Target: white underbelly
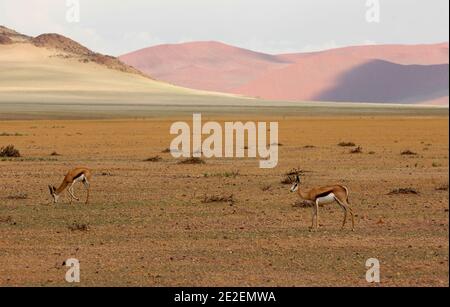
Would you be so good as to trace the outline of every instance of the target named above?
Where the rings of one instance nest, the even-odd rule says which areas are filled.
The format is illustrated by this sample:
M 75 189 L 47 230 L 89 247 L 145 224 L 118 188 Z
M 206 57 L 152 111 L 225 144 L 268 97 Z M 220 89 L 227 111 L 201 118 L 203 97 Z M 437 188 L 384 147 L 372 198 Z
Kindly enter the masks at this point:
M 82 174 L 82 175 L 75 179 L 74 182 L 83 182 L 85 179 L 86 178 L 84 174 Z
M 335 201 L 335 197 L 334 193 L 332 193 L 328 194 L 329 195 L 323 197 L 317 198 L 318 203 L 321 204 L 327 204 Z

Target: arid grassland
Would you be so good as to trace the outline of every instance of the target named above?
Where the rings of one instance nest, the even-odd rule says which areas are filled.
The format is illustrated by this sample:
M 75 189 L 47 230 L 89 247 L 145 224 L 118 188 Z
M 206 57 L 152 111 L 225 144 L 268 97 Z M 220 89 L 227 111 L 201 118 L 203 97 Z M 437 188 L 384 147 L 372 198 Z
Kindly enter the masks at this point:
M 98 285 L 115 286 L 367 286 L 365 261 L 370 257 L 381 260 L 381 286 L 449 286 L 449 224 L 448 173 L 449 169 L 448 114 L 425 116 L 363 114 L 347 116 L 280 116 L 275 111 L 271 117 L 252 114 L 230 117 L 211 114 L 204 116 L 204 121 L 249 120 L 279 122 L 280 132 L 279 163 L 277 168 L 269 170 L 259 169 L 257 159 L 212 159 L 203 164 L 181 164 L 165 151 L 173 137 L 169 133 L 170 124 L 179 119 L 189 122 L 192 118 L 185 114 L 155 118 L 84 120 L 28 120 L 0 121 L 0 147 L 11 144 L 20 151 L 21 158 L 0 157 L 0 286 L 66 286 L 64 260 L 74 257 L 81 261 L 81 286 Z M 320 231 L 309 232 L 312 210 L 300 203 L 297 195 L 289 192 L 290 185 L 282 183 L 285 173 L 293 169 L 304 170 L 303 187 L 341 183 L 349 187 L 356 218 L 356 231 L 340 230 L 344 212 L 335 204 L 320 208 Z M 47 186 L 59 184 L 68 170 L 77 165 L 93 169 L 91 204 L 71 203 L 66 195 L 57 205 L 52 203 Z M 79 184 L 74 192 L 84 200 L 86 190 Z M 338 146 L 340 142 L 354 143 L 355 146 Z M 360 145 L 361 152 L 349 153 Z

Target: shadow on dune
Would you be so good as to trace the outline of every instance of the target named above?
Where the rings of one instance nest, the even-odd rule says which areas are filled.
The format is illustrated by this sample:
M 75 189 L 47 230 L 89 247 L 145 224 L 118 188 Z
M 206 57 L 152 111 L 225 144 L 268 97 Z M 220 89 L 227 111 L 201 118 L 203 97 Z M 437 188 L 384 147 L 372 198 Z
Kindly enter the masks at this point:
M 323 91 L 312 100 L 325 101 L 350 102 L 398 103 L 414 103 L 441 98 L 449 95 L 449 64 L 429 65 L 402 65 L 380 60 L 373 60 L 357 67 L 339 76 L 335 86 Z

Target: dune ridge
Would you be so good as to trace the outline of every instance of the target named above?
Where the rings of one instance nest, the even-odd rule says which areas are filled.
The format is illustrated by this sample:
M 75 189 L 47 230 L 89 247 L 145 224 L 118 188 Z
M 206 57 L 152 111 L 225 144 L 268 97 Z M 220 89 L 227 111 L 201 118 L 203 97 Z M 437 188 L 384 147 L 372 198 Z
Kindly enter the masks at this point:
M 393 65 L 448 65 L 449 43 L 421 45 L 371 45 L 340 48 L 318 52 L 271 55 L 235 47 L 216 42 L 193 42 L 189 43 L 154 46 L 118 57 L 124 62 L 161 80 L 185 87 L 225 92 L 266 99 L 296 101 L 341 101 L 342 97 L 331 93 L 352 92 L 349 88 L 335 89 L 337 85 L 349 87 L 348 83 L 344 83 L 340 81 L 353 71 L 365 72 L 365 76 L 361 76 L 362 80 L 370 80 L 374 78 L 383 78 L 389 74 L 389 70 L 383 71 L 387 66 L 370 65 L 368 70 L 366 64 L 377 60 L 389 62 Z M 436 76 L 420 74 L 421 76 L 407 76 L 411 82 L 406 86 L 399 78 L 398 93 L 386 96 L 387 100 L 373 99 L 380 89 L 375 87 L 371 89 L 369 84 L 364 85 L 366 92 L 354 96 L 345 94 L 345 101 L 353 102 L 403 103 L 448 105 L 448 85 L 442 85 L 433 93 L 409 93 L 411 88 L 416 89 L 424 88 L 427 78 L 435 80 L 442 74 Z M 419 73 L 417 69 L 410 72 L 410 74 Z M 429 73 L 434 74 L 432 68 Z

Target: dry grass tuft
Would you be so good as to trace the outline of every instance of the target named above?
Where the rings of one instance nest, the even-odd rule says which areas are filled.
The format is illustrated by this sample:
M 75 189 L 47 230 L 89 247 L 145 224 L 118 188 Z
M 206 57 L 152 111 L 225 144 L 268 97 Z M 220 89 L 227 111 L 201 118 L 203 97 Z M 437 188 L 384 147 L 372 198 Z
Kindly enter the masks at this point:
M 388 195 L 409 195 L 407 194 L 414 195 L 418 195 L 419 193 L 419 192 L 412 188 L 397 188 L 399 189 L 395 189 L 388 193 Z
M 11 216 L 6 216 L 8 217 L 0 217 L 0 224 L 17 225 L 17 223 L 13 220 Z
M 16 195 L 11 195 L 7 197 L 6 198 L 6 199 L 11 200 L 21 200 L 28 199 L 28 195 L 25 193 L 21 193 Z
M 74 222 L 73 224 L 68 226 L 68 229 L 71 231 L 83 231 L 81 232 L 89 231 L 89 226 L 86 224 L 82 224 Z
M 355 148 L 350 151 L 351 154 L 358 154 L 363 152 L 363 150 L 361 146 L 359 146 Z
M 202 203 L 216 203 L 220 202 L 224 203 L 228 203 L 232 206 L 235 202 L 234 196 L 233 194 L 229 195 L 207 195 L 205 194 L 202 200 Z
M 19 150 L 18 150 L 13 146 L 15 145 L 9 145 L 5 147 L 2 147 L 0 150 L 0 157 L 12 157 L 16 158 L 17 157 L 21 157 Z
M 449 185 L 447 184 L 446 184 L 436 187 L 436 191 L 448 191 L 449 189 Z
M 356 144 L 352 142 L 342 142 L 338 143 L 338 146 L 343 147 L 352 147 L 356 146 Z
M 410 150 L 405 150 L 401 152 L 401 155 L 411 155 L 409 156 L 413 155 L 413 156 L 418 154 Z
M 265 192 L 271 190 L 271 185 L 263 185 L 261 188 L 262 191 Z
M 158 155 L 156 156 L 154 156 L 144 160 L 144 162 L 158 162 L 162 161 L 162 158 Z
M 203 164 L 207 163 L 202 159 L 197 157 L 190 157 L 192 158 L 187 158 L 177 163 L 180 164 L 186 164 L 190 165 L 199 164 Z

